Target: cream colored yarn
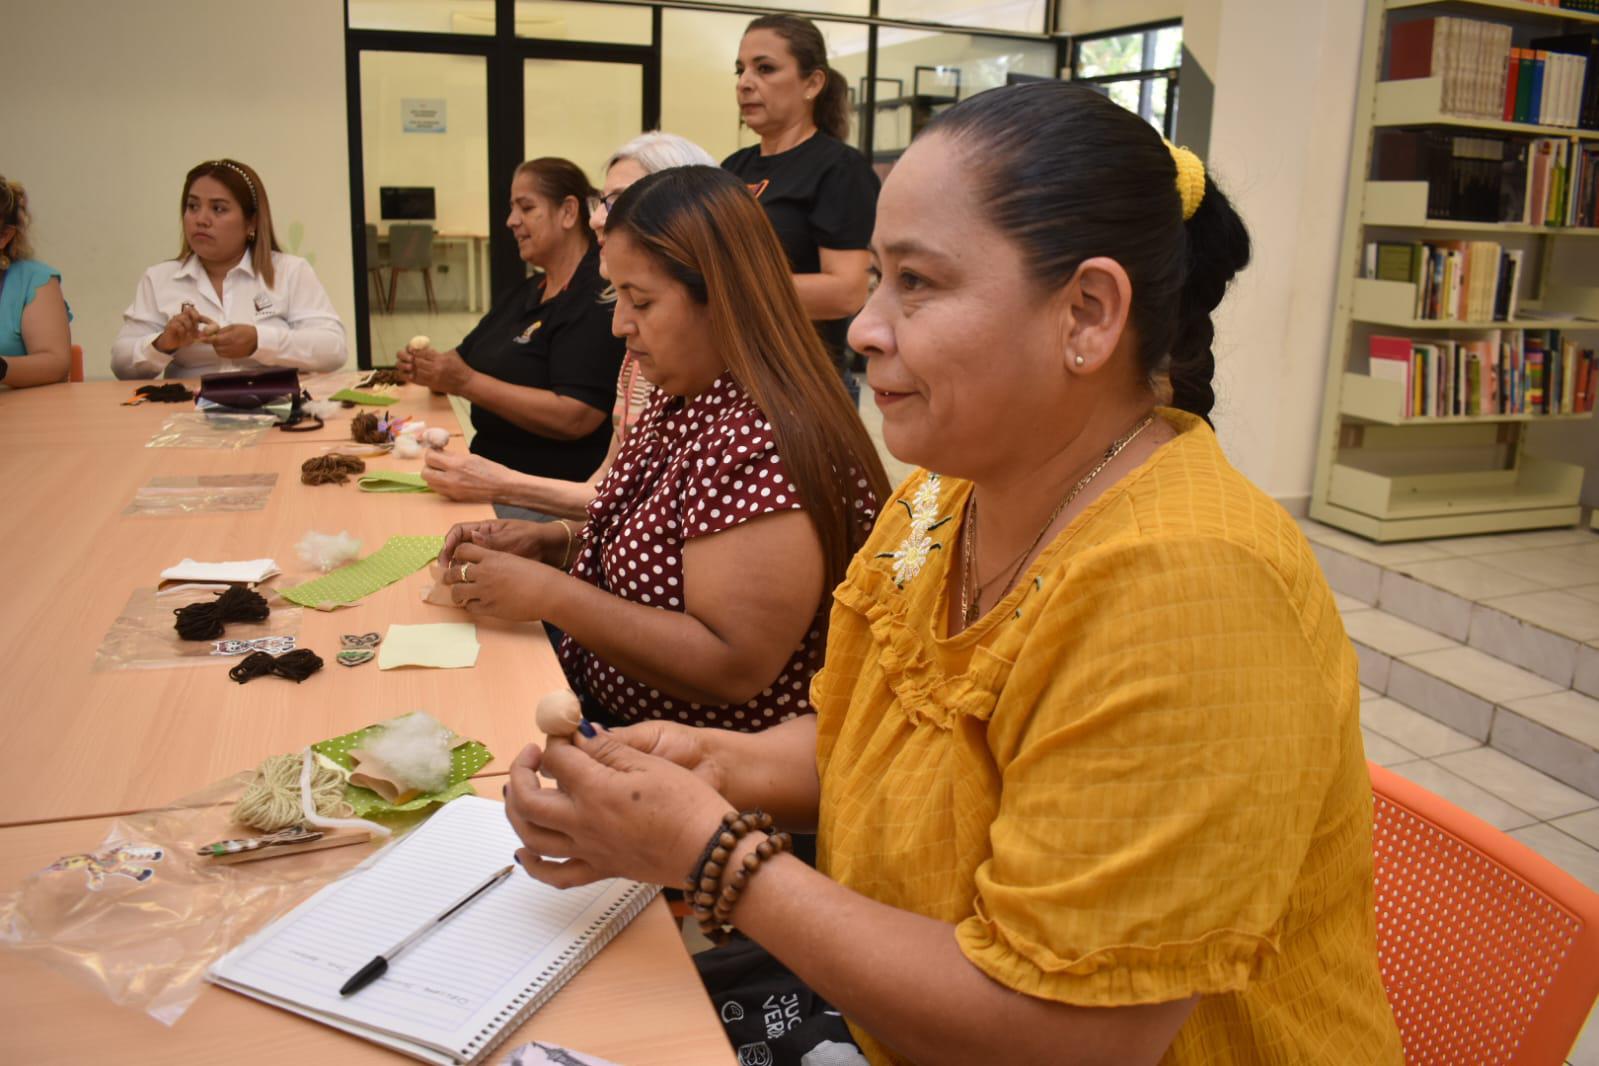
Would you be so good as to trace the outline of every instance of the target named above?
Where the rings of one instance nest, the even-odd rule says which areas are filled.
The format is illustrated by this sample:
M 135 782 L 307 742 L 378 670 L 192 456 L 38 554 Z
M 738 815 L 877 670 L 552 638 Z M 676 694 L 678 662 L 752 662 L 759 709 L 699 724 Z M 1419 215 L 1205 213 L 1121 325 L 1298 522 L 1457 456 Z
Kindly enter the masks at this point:
M 303 766 L 302 756 L 297 753 L 268 756 L 257 769 L 256 777 L 247 787 L 232 812 L 235 821 L 264 832 L 273 832 L 299 824 L 304 820 L 300 802 L 300 779 Z M 330 817 L 349 817 L 354 811 L 344 800 L 345 781 L 342 775 L 324 765 L 317 764 L 312 768 L 311 793 L 318 814 Z
M 1193 217 L 1204 197 L 1205 189 L 1205 168 L 1198 156 L 1187 148 L 1174 145 L 1169 141 L 1165 141 L 1176 167 L 1176 184 L 1182 203 L 1182 216 L 1185 222 Z

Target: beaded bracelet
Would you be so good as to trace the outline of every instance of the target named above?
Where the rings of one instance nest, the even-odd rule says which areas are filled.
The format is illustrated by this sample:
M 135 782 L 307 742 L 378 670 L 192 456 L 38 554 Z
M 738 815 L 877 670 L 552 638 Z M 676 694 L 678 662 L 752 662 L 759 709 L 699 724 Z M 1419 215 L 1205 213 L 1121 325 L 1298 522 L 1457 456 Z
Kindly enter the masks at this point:
M 692 901 L 693 910 L 702 927 L 711 919 L 725 866 L 739 840 L 753 831 L 770 831 L 773 822 L 770 816 L 759 809 L 742 813 L 730 810 L 723 815 L 721 825 L 714 831 L 701 855 L 685 881 L 686 892 Z
M 710 918 L 700 918 L 700 927 L 702 934 L 709 936 L 717 929 L 730 923 L 732 912 L 744 888 L 763 862 L 792 848 L 792 837 L 786 832 L 768 832 L 767 839 L 759 843 L 754 851 L 745 855 L 739 868 L 735 869 L 716 901 Z

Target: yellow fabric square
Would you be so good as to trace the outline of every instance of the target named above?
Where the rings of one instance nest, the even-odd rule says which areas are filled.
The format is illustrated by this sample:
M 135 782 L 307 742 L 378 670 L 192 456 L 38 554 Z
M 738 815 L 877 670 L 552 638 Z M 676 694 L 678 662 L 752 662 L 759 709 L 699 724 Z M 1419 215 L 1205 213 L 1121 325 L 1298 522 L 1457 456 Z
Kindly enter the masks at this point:
M 415 625 L 391 624 L 378 651 L 378 664 L 380 671 L 408 666 L 439 668 L 466 668 L 474 666 L 479 652 L 475 623 L 433 623 Z

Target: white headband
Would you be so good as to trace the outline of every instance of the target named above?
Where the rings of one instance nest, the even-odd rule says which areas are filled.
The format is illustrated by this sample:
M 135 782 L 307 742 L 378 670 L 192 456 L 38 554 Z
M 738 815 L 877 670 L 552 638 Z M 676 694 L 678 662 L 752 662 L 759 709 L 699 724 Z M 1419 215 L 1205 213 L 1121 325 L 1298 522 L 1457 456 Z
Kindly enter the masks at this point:
M 251 194 L 251 201 L 250 208 L 255 211 L 259 204 L 257 191 L 248 173 L 238 165 L 226 160 L 212 160 L 209 165 L 216 167 L 225 167 L 235 172 L 246 182 Z

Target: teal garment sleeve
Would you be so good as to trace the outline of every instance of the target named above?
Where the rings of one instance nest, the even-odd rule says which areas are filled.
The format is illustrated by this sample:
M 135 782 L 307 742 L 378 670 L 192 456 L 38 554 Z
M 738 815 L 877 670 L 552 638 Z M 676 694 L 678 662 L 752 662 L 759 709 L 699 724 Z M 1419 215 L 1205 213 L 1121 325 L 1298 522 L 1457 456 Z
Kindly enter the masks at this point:
M 0 287 L 0 356 L 25 356 L 27 352 L 21 336 L 21 321 L 24 310 L 32 301 L 39 288 L 53 279 L 60 280 L 61 274 L 51 266 L 36 260 L 19 260 L 12 263 L 6 271 Z M 72 321 L 72 312 L 68 305 L 68 321 Z

